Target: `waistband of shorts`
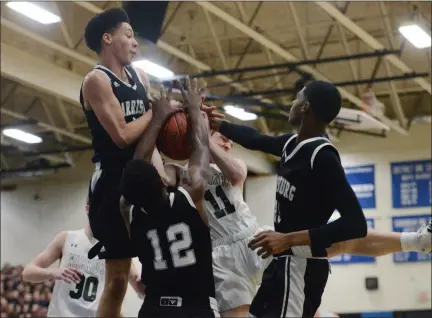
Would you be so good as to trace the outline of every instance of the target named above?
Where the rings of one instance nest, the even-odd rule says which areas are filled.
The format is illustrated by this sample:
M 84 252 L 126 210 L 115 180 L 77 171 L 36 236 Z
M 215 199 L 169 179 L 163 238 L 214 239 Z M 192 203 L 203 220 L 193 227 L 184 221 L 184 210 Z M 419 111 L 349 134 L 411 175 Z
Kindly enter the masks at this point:
M 206 307 L 211 308 L 217 311 L 217 300 L 213 297 L 202 297 L 190 296 L 156 295 L 152 295 L 150 294 L 145 296 L 144 302 L 146 305 L 150 305 L 162 307 L 185 307 L 183 306 L 192 307 Z
M 230 245 L 236 242 L 252 236 L 254 235 L 259 228 L 259 224 L 255 224 L 242 231 L 229 236 L 223 237 L 212 241 L 212 247 L 215 248 L 222 245 Z

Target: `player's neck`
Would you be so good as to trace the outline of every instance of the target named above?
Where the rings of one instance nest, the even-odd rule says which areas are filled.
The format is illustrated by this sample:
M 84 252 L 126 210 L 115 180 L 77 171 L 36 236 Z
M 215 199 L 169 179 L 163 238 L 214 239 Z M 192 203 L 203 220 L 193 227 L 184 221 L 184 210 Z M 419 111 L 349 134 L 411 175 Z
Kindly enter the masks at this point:
M 297 143 L 299 143 L 305 140 L 316 137 L 321 136 L 325 133 L 325 125 L 318 125 L 308 124 L 304 122 L 300 126 L 297 138 Z
M 124 65 L 117 60 L 113 55 L 108 56 L 101 53 L 99 57 L 99 62 L 98 60 L 99 65 L 101 65 L 107 68 L 113 73 L 120 79 L 125 81 L 127 79 Z

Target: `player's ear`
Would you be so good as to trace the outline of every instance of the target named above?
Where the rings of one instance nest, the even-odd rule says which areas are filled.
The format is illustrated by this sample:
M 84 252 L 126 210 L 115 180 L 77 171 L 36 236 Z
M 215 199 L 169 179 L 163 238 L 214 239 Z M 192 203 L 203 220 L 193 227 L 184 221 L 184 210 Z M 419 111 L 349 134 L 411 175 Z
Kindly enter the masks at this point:
M 112 43 L 112 35 L 109 33 L 104 33 L 102 37 L 103 42 L 109 45 L 110 44 Z
M 308 101 L 306 101 L 303 105 L 301 109 L 302 112 L 304 113 L 308 113 L 310 109 L 310 105 Z

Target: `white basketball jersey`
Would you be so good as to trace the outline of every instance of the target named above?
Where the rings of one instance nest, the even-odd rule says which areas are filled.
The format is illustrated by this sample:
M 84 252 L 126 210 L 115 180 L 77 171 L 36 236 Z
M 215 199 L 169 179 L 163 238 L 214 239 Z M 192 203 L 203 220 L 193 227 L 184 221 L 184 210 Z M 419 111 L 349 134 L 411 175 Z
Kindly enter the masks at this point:
M 48 317 L 95 317 L 98 306 L 103 289 L 105 278 L 105 265 L 104 261 L 97 258 L 90 260 L 87 255 L 88 251 L 97 241 L 94 238 L 91 242 L 83 229 L 75 231 L 68 231 L 67 237 L 63 249 L 62 257 L 60 263 L 60 268 L 73 267 L 80 271 L 84 276 L 79 284 L 71 283 L 71 284 L 61 281 L 56 281 L 48 311 Z
M 257 226 L 257 221 L 255 216 L 251 214 L 249 207 L 244 201 L 242 188 L 232 185 L 227 178 L 215 164 L 210 164 L 212 175 L 207 184 L 205 195 L 205 210 L 208 216 L 209 224 L 211 231 L 211 239 L 214 240 L 237 234 L 253 226 Z

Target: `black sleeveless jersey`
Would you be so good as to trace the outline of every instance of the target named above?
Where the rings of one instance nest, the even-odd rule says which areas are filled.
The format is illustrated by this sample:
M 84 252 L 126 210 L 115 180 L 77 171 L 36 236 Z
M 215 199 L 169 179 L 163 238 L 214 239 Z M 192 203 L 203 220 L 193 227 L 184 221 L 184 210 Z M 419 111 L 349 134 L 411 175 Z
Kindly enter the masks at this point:
M 316 156 L 321 149 L 325 147 L 330 148 L 338 154 L 336 149 L 327 138 L 321 137 L 311 138 L 296 144 L 297 135 L 293 135 L 285 144 L 281 158 L 277 179 L 275 212 L 274 217 L 274 225 L 276 231 L 286 233 L 303 230 L 311 229 L 323 226 L 327 223 L 335 208 L 321 187 L 322 182 L 318 182 L 318 177 L 313 170 L 313 164 Z
M 131 236 L 136 253 L 142 265 L 142 280 L 146 286 L 146 294 L 153 296 L 177 296 L 196 299 L 201 299 L 215 296 L 214 280 L 212 266 L 212 248 L 209 228 L 201 218 L 189 194 L 182 187 L 169 194 L 170 201 L 165 208 L 153 214 L 149 214 L 137 208 L 133 208 L 133 217 L 131 225 Z
M 128 83 L 121 80 L 107 68 L 101 65 L 97 65 L 94 69 L 105 73 L 109 78 L 111 82 L 111 86 L 114 94 L 118 100 L 123 112 L 125 120 L 128 123 L 138 118 L 148 110 L 149 104 L 147 93 L 136 72 L 133 68 L 129 66 L 125 68 L 129 81 Z M 92 137 L 92 144 L 94 151 L 93 162 L 99 162 L 104 166 L 122 166 L 128 161 L 132 159 L 135 150 L 136 144 L 122 149 L 117 146 L 103 127 L 92 109 L 86 110 L 84 106 L 84 101 L 81 86 L 80 95 L 80 102 L 83 108 Z

